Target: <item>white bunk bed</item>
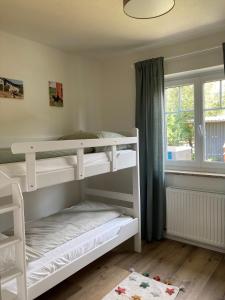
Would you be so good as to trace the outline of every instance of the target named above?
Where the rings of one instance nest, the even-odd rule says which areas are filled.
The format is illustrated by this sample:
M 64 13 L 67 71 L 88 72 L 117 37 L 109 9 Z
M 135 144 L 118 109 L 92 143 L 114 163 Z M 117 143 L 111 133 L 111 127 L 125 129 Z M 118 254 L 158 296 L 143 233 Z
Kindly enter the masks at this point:
M 93 261 L 128 239 L 134 237 L 135 251 L 141 252 L 140 215 L 139 165 L 139 155 L 138 130 L 134 129 L 131 137 L 82 140 L 32 142 L 18 143 L 12 145 L 12 153 L 25 153 L 25 162 L 6 164 L 0 165 L 0 197 L 12 196 L 12 203 L 0 206 L 0 214 L 12 211 L 14 218 L 14 235 L 6 239 L 0 241 L 0 250 L 9 247 L 15 247 L 15 267 L 1 274 L 1 281 L 3 285 L 3 300 L 14 299 L 24 300 L 33 299 L 45 292 Z M 104 202 L 110 203 L 109 199 L 114 200 L 119 200 L 120 205 L 112 206 L 121 213 L 117 216 L 79 235 L 73 237 L 45 253 L 38 259 L 26 264 L 24 211 L 23 204 L 23 192 L 31 192 L 40 188 L 73 180 L 81 180 L 82 194 L 82 200 L 94 198 L 100 199 Z M 133 168 L 133 193 L 129 194 L 86 188 L 83 178 L 120 170 L 126 168 Z M 73 156 L 36 160 L 36 153 L 44 151 L 65 150 L 67 149 L 77 149 L 77 155 Z M 84 149 L 88 147 L 102 147 L 103 145 L 111 148 L 105 153 L 84 154 Z M 133 145 L 133 150 L 117 150 L 118 145 Z M 43 273 L 43 267 L 46 275 L 35 280 L 30 280 L 30 275 L 33 279 L 36 274 Z M 129 202 L 131 208 L 127 208 Z

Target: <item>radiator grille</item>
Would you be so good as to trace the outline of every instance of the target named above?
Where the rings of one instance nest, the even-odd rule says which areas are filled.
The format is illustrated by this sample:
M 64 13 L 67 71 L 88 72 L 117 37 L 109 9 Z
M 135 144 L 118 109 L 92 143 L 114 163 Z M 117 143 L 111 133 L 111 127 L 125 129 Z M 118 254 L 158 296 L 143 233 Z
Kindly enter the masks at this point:
M 203 192 L 179 189 L 171 188 L 167 188 L 166 191 L 167 213 L 167 234 L 178 237 L 218 247 L 225 248 L 225 195 L 221 194 Z

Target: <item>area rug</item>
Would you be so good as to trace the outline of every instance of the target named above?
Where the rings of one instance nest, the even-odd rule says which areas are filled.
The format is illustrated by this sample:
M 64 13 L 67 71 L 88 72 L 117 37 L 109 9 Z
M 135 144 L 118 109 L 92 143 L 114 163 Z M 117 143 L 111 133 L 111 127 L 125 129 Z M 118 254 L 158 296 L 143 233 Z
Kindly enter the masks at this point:
M 134 272 L 127 277 L 117 286 L 108 294 L 101 300 L 153 300 L 151 299 L 158 300 L 174 300 L 179 292 L 179 288 L 175 286 L 165 284 L 153 279 L 144 276 L 138 273 Z

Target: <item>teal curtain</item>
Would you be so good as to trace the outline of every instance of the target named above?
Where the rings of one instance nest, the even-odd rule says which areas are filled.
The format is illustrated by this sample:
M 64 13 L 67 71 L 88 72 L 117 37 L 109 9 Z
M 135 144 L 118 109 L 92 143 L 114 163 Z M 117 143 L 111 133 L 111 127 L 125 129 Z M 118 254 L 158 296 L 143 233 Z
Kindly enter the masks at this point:
M 222 44 L 223 49 L 223 53 L 224 67 L 224 75 L 225 73 L 225 43 Z
M 158 240 L 162 239 L 165 225 L 165 198 L 164 175 L 164 144 L 163 140 L 164 124 L 164 61 L 162 57 L 158 58 L 142 61 L 135 64 L 136 78 L 136 125 L 139 129 L 140 145 L 140 176 L 141 198 L 142 228 L 142 238 L 149 242 L 153 240 Z

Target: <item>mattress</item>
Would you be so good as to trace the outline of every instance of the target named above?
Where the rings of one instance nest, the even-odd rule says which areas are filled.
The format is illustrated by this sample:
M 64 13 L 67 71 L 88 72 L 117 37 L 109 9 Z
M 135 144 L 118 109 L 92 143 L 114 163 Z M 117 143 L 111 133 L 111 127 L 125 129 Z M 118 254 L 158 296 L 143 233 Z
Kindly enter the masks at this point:
M 122 227 L 130 223 L 134 219 L 128 216 L 121 216 L 109 221 L 104 224 L 77 237 L 63 244 L 44 254 L 41 258 L 36 260 L 29 263 L 27 267 L 27 282 L 28 288 L 40 281 L 47 277 L 56 271 L 77 260 L 84 255 L 118 235 Z M 3 287 L 15 293 L 16 291 L 16 281 L 14 280 L 4 285 Z
M 77 158 L 76 154 L 71 156 L 66 156 L 54 158 L 42 159 L 36 161 L 36 170 L 38 174 L 68 169 L 77 165 Z M 2 171 L 11 178 L 16 177 L 21 177 L 26 175 L 26 166 L 25 162 L 16 162 L 14 163 L 0 164 L 0 171 Z M 84 156 L 84 166 L 86 167 L 104 164 L 105 163 L 109 163 L 111 160 L 111 151 L 107 152 L 103 152 L 86 154 Z M 135 162 L 136 156 L 136 152 L 133 150 L 121 150 L 117 152 L 117 157 L 121 162 L 123 161 L 130 160 Z
M 25 225 L 26 245 L 41 256 L 46 253 L 63 244 L 70 240 L 75 238 L 103 224 L 120 216 L 122 214 L 113 207 L 105 203 L 94 201 L 82 201 L 69 208 L 67 208 L 57 213 L 41 219 L 28 222 Z M 14 231 L 10 230 L 4 233 L 7 235 L 12 235 Z

